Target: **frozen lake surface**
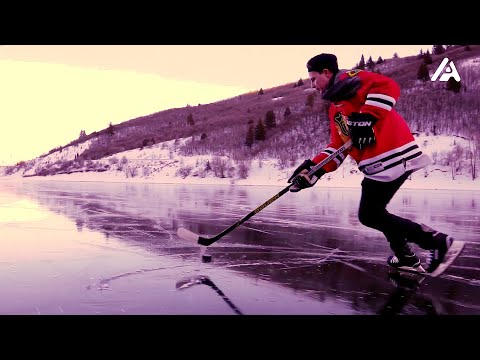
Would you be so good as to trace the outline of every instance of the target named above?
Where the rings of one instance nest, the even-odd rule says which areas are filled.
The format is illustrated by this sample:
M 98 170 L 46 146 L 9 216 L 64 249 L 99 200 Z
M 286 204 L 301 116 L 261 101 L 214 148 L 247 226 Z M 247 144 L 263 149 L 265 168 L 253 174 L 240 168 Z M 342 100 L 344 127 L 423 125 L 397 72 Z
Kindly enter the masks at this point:
M 391 212 L 426 224 L 466 242 L 467 246 L 461 256 L 440 278 L 400 275 L 387 267 L 386 260 L 391 253 L 387 242 L 381 233 L 361 225 L 356 216 L 361 189 L 309 189 L 296 194 L 288 193 L 208 248 L 213 260 L 208 263 L 201 262 L 201 247 L 178 238 L 175 231 L 181 226 L 206 237 L 221 232 L 281 190 L 277 187 L 257 187 L 189 185 L 137 184 L 18 180 L 1 180 L 0 188 L 0 314 L 199 314 L 244 315 L 273 314 L 278 315 L 305 314 L 480 314 L 480 195 L 479 191 L 400 190 L 387 208 Z M 426 254 L 422 249 L 414 248 L 421 257 Z

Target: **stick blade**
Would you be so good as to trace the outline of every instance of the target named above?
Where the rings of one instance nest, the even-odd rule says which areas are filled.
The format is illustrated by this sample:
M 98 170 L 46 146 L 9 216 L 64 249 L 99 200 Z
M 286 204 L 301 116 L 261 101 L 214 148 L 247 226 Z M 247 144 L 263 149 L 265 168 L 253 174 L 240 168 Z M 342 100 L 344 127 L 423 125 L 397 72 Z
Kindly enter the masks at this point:
M 198 243 L 200 236 L 184 228 L 180 228 L 177 230 L 177 234 L 179 237 L 192 242 Z

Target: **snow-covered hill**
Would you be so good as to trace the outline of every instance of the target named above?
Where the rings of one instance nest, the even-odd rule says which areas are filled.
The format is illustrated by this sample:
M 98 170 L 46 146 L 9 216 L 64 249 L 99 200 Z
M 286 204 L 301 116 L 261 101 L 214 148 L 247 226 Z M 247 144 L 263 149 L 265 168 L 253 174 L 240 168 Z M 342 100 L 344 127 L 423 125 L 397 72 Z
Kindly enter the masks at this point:
M 38 169 L 49 164 L 59 164 L 74 159 L 76 154 L 84 150 L 88 143 L 82 144 L 82 148 L 70 147 L 41 158 L 34 159 L 30 168 L 3 177 L 3 179 L 20 178 L 24 179 L 47 180 L 122 182 L 166 183 L 191 184 L 227 184 L 259 186 L 263 185 L 286 186 L 288 178 L 302 160 L 298 160 L 293 166 L 282 166 L 277 159 L 256 159 L 242 164 L 226 157 L 201 156 L 189 157 L 179 155 L 177 151 L 179 145 L 188 139 L 183 139 L 176 143 L 172 141 L 153 145 L 142 149 L 135 149 L 93 161 L 87 161 L 74 173 L 49 176 L 33 176 Z M 468 140 L 460 137 L 421 134 L 415 137 L 421 149 L 432 157 L 435 163 L 413 174 L 403 187 L 408 188 L 437 189 L 469 189 L 480 190 L 480 179 L 472 180 L 471 165 L 467 155 L 469 144 Z M 349 156 L 337 171 L 325 175 L 316 186 L 339 187 L 359 187 L 363 176 L 358 170 L 355 162 Z M 455 148 L 462 149 L 460 160 L 452 161 L 452 153 Z M 224 178 L 220 177 L 222 167 Z

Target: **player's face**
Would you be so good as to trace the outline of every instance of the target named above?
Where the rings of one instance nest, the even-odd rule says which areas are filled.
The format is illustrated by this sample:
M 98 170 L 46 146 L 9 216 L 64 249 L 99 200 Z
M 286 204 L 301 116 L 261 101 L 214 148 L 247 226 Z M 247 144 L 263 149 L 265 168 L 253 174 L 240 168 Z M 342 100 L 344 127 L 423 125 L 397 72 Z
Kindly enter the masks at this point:
M 309 72 L 309 76 L 311 83 L 311 87 L 319 91 L 323 91 L 326 89 L 331 77 L 331 73 L 327 70 L 326 69 L 321 72 L 317 72 L 315 71 Z

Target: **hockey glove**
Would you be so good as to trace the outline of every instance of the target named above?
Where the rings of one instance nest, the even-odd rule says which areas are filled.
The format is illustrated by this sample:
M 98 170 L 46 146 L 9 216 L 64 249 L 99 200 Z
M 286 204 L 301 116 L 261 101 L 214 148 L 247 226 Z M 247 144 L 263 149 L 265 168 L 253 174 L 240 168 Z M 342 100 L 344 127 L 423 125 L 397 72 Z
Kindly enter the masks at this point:
M 288 180 L 289 183 L 295 183 L 290 189 L 291 192 L 297 192 L 303 189 L 311 187 L 315 185 L 315 183 L 327 172 L 322 168 L 318 169 L 315 173 L 311 175 L 311 177 L 307 176 L 307 173 L 316 165 L 312 160 L 307 159 L 296 169 L 292 175 Z
M 348 118 L 347 123 L 349 130 L 349 134 L 352 141 L 352 145 L 360 150 L 371 144 L 374 144 L 376 141 L 375 135 L 373 127 L 377 120 L 373 115 L 365 113 L 352 113 Z

